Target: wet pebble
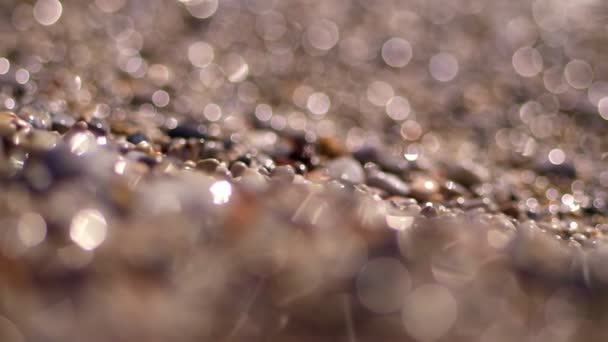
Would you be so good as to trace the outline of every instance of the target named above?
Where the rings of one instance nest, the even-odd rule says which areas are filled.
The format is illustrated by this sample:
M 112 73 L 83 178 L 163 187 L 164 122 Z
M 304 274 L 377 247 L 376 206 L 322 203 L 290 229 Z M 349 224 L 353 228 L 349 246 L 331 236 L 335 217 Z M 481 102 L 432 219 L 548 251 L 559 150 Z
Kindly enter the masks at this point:
M 561 164 L 557 165 L 553 164 L 548 161 L 543 161 L 536 164 L 536 171 L 540 174 L 550 176 L 554 176 L 572 179 L 576 178 L 577 174 L 576 168 L 572 162 L 567 161 Z
M 63 113 L 53 113 L 52 116 L 52 129 L 57 131 L 60 133 L 64 133 L 66 132 L 75 124 L 76 120 L 71 116 L 67 114 Z
M 489 176 L 486 168 L 480 165 L 475 164 L 472 162 L 459 162 L 455 161 L 453 162 L 449 162 L 443 163 L 444 168 L 447 178 L 463 185 L 470 188 L 470 187 L 488 180 Z
M 149 140 L 149 138 L 144 134 L 140 132 L 132 134 L 128 136 L 127 136 L 126 140 L 131 143 L 135 145 L 137 145 L 142 142 L 148 142 Z
M 381 148 L 373 146 L 365 146 L 354 152 L 354 157 L 362 163 L 372 162 L 380 166 L 384 170 L 398 174 L 405 172 L 410 168 L 409 162 L 402 157 L 389 153 L 386 148 Z
M 17 117 L 14 113 L 10 112 L 0 112 L 0 135 L 5 136 L 9 136 L 17 131 L 17 126 L 15 121 Z
M 181 124 L 172 129 L 167 131 L 168 136 L 172 138 L 183 138 L 188 139 L 190 138 L 203 139 L 208 136 L 200 130 L 198 125 L 194 124 Z
M 52 128 L 52 119 L 49 113 L 45 111 L 37 109 L 32 106 L 26 106 L 19 111 L 18 115 L 23 119 L 32 125 L 34 128 L 47 130 Z
M 97 118 L 91 118 L 87 123 L 90 130 L 96 134 L 101 135 L 105 135 L 108 133 L 110 129 L 109 125 L 105 120 Z
M 244 162 L 240 161 L 235 161 L 230 168 L 230 171 L 233 177 L 240 177 L 245 171 L 249 167 Z
M 360 163 L 356 160 L 352 158 L 348 157 L 343 157 L 330 161 L 326 166 L 328 173 L 331 178 L 351 183 L 359 184 L 365 182 L 365 174 L 363 168 Z
M 411 196 L 422 202 L 430 200 L 437 195 L 440 189 L 439 185 L 436 181 L 429 177 L 420 173 L 418 173 L 412 176 L 411 189 Z
M 208 173 L 212 173 L 216 171 L 216 170 L 220 165 L 220 161 L 216 159 L 212 158 L 207 158 L 209 159 L 204 159 L 196 163 L 196 168 L 200 170 Z
M 283 165 L 281 166 L 275 167 L 270 173 L 270 175 L 272 179 L 276 179 L 282 182 L 289 183 L 293 181 L 295 176 L 295 172 L 292 166 L 290 165 Z
M 410 188 L 405 182 L 395 175 L 388 173 L 380 171 L 373 171 L 368 174 L 367 179 L 367 184 L 370 186 L 376 187 L 383 190 L 392 195 L 407 196 L 410 194 Z

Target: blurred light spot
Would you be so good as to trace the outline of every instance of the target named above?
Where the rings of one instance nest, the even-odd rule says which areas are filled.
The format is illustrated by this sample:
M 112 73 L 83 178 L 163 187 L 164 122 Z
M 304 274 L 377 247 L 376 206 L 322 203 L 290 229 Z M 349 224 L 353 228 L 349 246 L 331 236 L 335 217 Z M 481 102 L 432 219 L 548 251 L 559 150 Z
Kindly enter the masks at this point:
M 506 31 L 507 37 L 512 46 L 533 46 L 538 38 L 538 30 L 536 25 L 528 19 L 520 16 L 510 20 L 506 27 Z
M 89 251 L 96 248 L 106 239 L 107 231 L 107 224 L 103 215 L 98 211 L 94 209 L 84 209 L 77 213 L 73 219 L 70 228 L 70 238 L 83 249 Z
M 14 99 L 11 98 L 7 98 L 4 103 L 4 105 L 7 109 L 11 110 L 15 108 L 16 104 Z
M 406 150 L 404 154 L 405 159 L 409 161 L 415 161 L 419 158 L 421 149 L 419 145 L 417 144 L 411 144 L 409 145 L 408 145 Z
M 310 112 L 316 115 L 324 115 L 329 111 L 331 104 L 330 98 L 325 94 L 321 92 L 316 92 L 311 94 L 307 102 L 307 107 Z
M 170 96 L 169 95 L 166 91 L 162 90 L 158 90 L 153 93 L 152 97 L 152 101 L 155 106 L 160 107 L 165 107 L 169 104 L 170 100 Z
M 69 138 L 68 145 L 73 153 L 77 155 L 82 155 L 97 146 L 95 137 L 92 132 L 86 131 L 76 133 Z
M 434 341 L 440 339 L 450 330 L 457 318 L 458 313 L 458 309 L 456 300 L 449 289 L 437 284 L 427 284 L 419 287 L 412 291 L 405 301 L 402 314 L 403 323 L 409 335 L 420 341 Z
M 406 119 L 409 116 L 411 109 L 409 101 L 405 98 L 400 96 L 394 96 L 387 102 L 386 107 L 386 112 L 389 117 L 394 120 L 399 121 Z
M 46 238 L 47 230 L 46 222 L 39 214 L 35 213 L 26 213 L 21 216 L 18 223 L 17 228 L 17 232 L 20 240 L 24 246 L 28 247 L 32 247 L 37 245 L 41 243 Z
M 411 286 L 411 279 L 409 273 L 399 260 L 393 258 L 384 257 L 374 259 L 368 262 L 358 274 L 356 282 L 357 294 L 360 301 L 366 308 L 376 313 L 389 313 L 397 311 L 401 308 L 403 299 L 409 291 Z
M 593 79 L 593 71 L 590 65 L 586 62 L 582 60 L 573 60 L 567 64 L 564 71 L 565 78 L 568 83 L 571 86 L 576 89 L 584 89 L 588 88 L 591 84 Z
M 324 19 L 313 23 L 307 28 L 306 33 L 306 38 L 311 45 L 312 46 L 320 50 L 328 50 L 335 46 L 339 39 L 339 33 L 337 25 L 333 22 L 329 20 Z
M 549 152 L 548 157 L 550 162 L 555 165 L 559 165 L 563 163 L 564 163 L 566 156 L 564 152 L 560 149 L 553 149 Z
M 249 67 L 245 60 L 239 54 L 231 53 L 224 58 L 223 63 L 223 69 L 229 81 L 233 83 L 238 83 L 243 81 L 247 78 L 249 71 Z
M 205 106 L 203 113 L 206 119 L 213 122 L 217 121 L 221 118 L 222 114 L 222 110 L 220 106 L 214 103 L 210 103 Z
M 60 18 L 62 14 L 63 8 L 61 2 L 57 0 L 38 0 L 34 6 L 33 11 L 33 15 L 36 20 L 41 24 L 45 26 L 49 26 L 55 24 Z
M 412 120 L 408 120 L 401 125 L 401 134 L 403 138 L 407 140 L 412 141 L 418 140 L 421 136 L 422 135 L 422 131 L 421 127 L 417 122 Z
M 215 14 L 218 8 L 218 0 L 191 0 L 186 2 L 186 6 L 189 13 L 194 17 L 200 19 L 205 19 L 210 17 Z
M 307 108 L 307 102 L 310 96 L 314 93 L 314 89 L 312 87 L 305 85 L 299 85 L 294 91 L 292 95 L 292 100 L 295 105 L 301 108 Z
M 441 52 L 431 57 L 429 64 L 429 70 L 432 77 L 437 80 L 441 82 L 448 82 L 454 79 L 457 75 L 459 71 L 459 65 L 457 59 L 451 54 L 445 52 Z
M 373 104 L 377 106 L 384 107 L 387 103 L 394 95 L 394 91 L 391 85 L 385 82 L 381 81 L 374 81 L 368 86 L 366 94 L 367 94 L 367 99 Z
M 6 58 L 2 57 L 4 58 L 0 58 L 0 75 L 3 75 L 7 73 L 10 69 L 10 61 Z
M 550 92 L 554 94 L 562 94 L 566 92 L 569 87 L 566 82 L 562 68 L 558 66 L 554 66 L 544 71 L 543 80 L 546 89 Z
M 21 84 L 25 84 L 29 81 L 30 77 L 30 73 L 25 69 L 18 69 L 15 74 L 15 79 L 17 83 Z
M 204 67 L 208 65 L 213 61 L 214 57 L 214 50 L 212 46 L 205 42 L 200 41 L 194 43 L 189 46 L 188 51 L 188 58 L 192 65 L 199 67 Z
M 273 113 L 272 108 L 267 104 L 260 104 L 256 106 L 255 111 L 255 115 L 258 120 L 263 121 L 267 121 L 271 119 Z
M 390 66 L 400 68 L 406 66 L 412 58 L 412 48 L 409 42 L 401 38 L 393 37 L 388 40 L 383 44 L 381 52 L 382 57 L 386 64 Z
M 517 50 L 513 55 L 512 60 L 512 64 L 516 72 L 520 75 L 524 77 L 532 77 L 536 75 L 542 71 L 543 67 L 543 62 L 542 55 L 535 49 L 531 47 L 526 46 Z
M 598 104 L 598 111 L 600 115 L 603 119 L 608 120 L 608 97 L 605 97 L 601 99 Z
M 229 201 L 232 194 L 232 185 L 227 181 L 223 180 L 215 183 L 210 187 L 210 191 L 213 196 L 213 203 L 218 205 L 227 203 Z

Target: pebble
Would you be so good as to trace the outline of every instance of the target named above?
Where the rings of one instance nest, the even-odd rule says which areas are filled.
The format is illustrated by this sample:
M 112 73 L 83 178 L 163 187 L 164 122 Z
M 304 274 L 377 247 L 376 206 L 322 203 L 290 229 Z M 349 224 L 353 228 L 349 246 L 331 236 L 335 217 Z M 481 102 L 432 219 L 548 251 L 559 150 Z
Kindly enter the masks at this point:
M 395 175 L 388 173 L 380 171 L 373 171 L 368 174 L 367 179 L 367 184 L 370 186 L 376 187 L 383 190 L 392 195 L 407 196 L 410 194 L 410 188 L 405 182 Z
M 373 146 L 365 146 L 354 152 L 354 157 L 362 163 L 372 162 L 380 166 L 383 170 L 397 174 L 400 174 L 409 170 L 410 166 L 408 161 L 401 157 L 387 152 L 386 148 L 381 148 Z
M 49 113 L 45 111 L 36 109 L 32 106 L 26 106 L 19 111 L 18 115 L 23 119 L 32 125 L 34 128 L 47 130 L 52 128 L 52 119 Z
M 181 124 L 174 128 L 167 131 L 168 137 L 175 138 L 183 138 L 188 139 L 190 138 L 203 139 L 207 138 L 207 135 L 203 133 L 198 129 L 198 125 L 190 124 Z
M 64 133 L 66 132 L 75 124 L 76 120 L 71 116 L 67 114 L 63 113 L 53 113 L 52 116 L 52 129 L 57 131 L 60 133 Z
M 142 142 L 148 142 L 149 140 L 149 138 L 144 134 L 139 132 L 137 133 L 132 134 L 128 136 L 127 136 L 126 140 L 131 143 L 135 145 L 137 145 Z
M 438 183 L 435 180 L 420 173 L 418 173 L 412 176 L 411 189 L 411 196 L 422 202 L 429 201 L 439 193 L 440 187 Z
M 446 173 L 447 178 L 463 185 L 470 188 L 470 187 L 488 180 L 489 176 L 488 174 L 488 170 L 483 167 L 479 165 L 473 164 L 473 162 L 450 162 L 446 163 L 443 163 L 444 169 Z
M 575 165 L 571 161 L 566 161 L 562 164 L 556 165 L 548 161 L 544 161 L 536 164 L 536 171 L 540 174 L 550 176 L 554 176 L 567 178 L 572 179 L 576 178 L 577 172 Z
M 3 136 L 9 136 L 16 132 L 17 130 L 17 124 L 16 126 L 15 120 L 17 117 L 14 113 L 10 112 L 0 112 L 0 135 Z
M 295 174 L 294 168 L 290 165 L 283 165 L 281 166 L 276 167 L 270 172 L 270 176 L 272 179 L 276 179 L 282 182 L 289 183 L 290 183 L 294 180 Z
M 429 218 L 435 217 L 438 215 L 438 211 L 434 204 L 429 202 L 426 202 L 422 207 L 420 213 L 426 217 Z
M 61 136 L 57 132 L 38 130 L 34 130 L 27 136 L 26 140 L 27 147 L 35 151 L 46 151 L 50 150 L 56 146 L 61 142 Z
M 252 191 L 262 191 L 266 189 L 268 184 L 266 177 L 261 174 L 254 169 L 248 168 L 243 173 L 239 179 L 239 183 L 246 189 Z
M 200 170 L 208 173 L 212 173 L 216 171 L 216 170 L 220 165 L 220 161 L 214 158 L 210 158 L 206 159 L 203 159 L 196 163 L 196 168 Z
M 356 160 L 350 157 L 343 157 L 330 161 L 326 166 L 329 176 L 333 179 L 339 180 L 350 183 L 359 184 L 365 182 L 365 173 L 363 168 L 360 163 Z
M 110 130 L 109 124 L 104 120 L 97 118 L 91 118 L 87 123 L 90 130 L 95 133 L 99 135 L 106 135 Z M 133 143 L 136 144 L 138 143 Z
M 230 171 L 233 177 L 240 177 L 245 171 L 249 167 L 244 162 L 240 161 L 235 161 L 230 168 Z

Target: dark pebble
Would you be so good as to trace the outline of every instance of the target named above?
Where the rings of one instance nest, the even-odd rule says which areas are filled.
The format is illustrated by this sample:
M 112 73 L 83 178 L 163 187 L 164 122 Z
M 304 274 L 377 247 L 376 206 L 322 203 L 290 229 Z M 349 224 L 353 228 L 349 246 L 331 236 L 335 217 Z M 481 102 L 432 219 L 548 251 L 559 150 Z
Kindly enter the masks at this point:
M 554 165 L 548 161 L 539 163 L 536 167 L 536 171 L 540 174 L 550 176 L 554 176 L 572 179 L 576 178 L 577 172 L 575 166 L 570 162 L 565 162 L 559 165 Z
M 190 138 L 203 139 L 207 138 L 207 135 L 203 133 L 199 130 L 197 125 L 191 124 L 183 124 L 169 130 L 167 133 L 171 138 L 183 138 L 188 139 Z
M 87 122 L 88 126 L 89 129 L 96 134 L 101 135 L 105 135 L 109 132 L 110 128 L 107 122 L 104 120 L 97 118 L 93 118 Z
M 62 113 L 56 113 L 52 115 L 52 129 L 57 131 L 62 134 L 66 132 L 74 125 L 76 121 L 72 116 Z
M 399 174 L 408 171 L 410 167 L 409 162 L 403 158 L 389 153 L 382 149 L 380 149 L 374 146 L 364 146 L 354 153 L 353 156 L 363 164 L 370 162 L 377 164 L 384 170 L 390 172 Z
M 398 177 L 392 174 L 387 173 L 379 171 L 375 171 L 370 173 L 367 178 L 367 184 L 370 186 L 376 187 L 383 190 L 392 195 L 408 196 L 410 192 L 410 189 L 408 185 Z
M 240 161 L 237 161 L 233 163 L 230 169 L 230 173 L 231 172 L 233 177 L 240 177 L 245 171 L 248 167 L 244 162 Z
M 473 163 L 450 162 L 448 163 L 444 163 L 444 168 L 447 178 L 463 185 L 470 188 L 474 185 L 478 184 L 488 179 L 487 170 L 482 166 L 473 164 Z
M 145 141 L 149 141 L 149 139 L 145 134 L 141 133 L 137 132 L 139 133 L 130 134 L 132 135 L 127 136 L 126 140 L 131 143 L 135 145 Z

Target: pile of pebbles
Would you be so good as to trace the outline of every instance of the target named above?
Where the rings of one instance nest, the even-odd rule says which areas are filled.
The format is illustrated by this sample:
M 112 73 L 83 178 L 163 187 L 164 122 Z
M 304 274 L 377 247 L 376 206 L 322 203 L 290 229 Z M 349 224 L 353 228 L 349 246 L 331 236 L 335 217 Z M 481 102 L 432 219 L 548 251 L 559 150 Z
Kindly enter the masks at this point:
M 307 71 L 315 75 L 306 81 L 322 83 L 324 75 L 333 94 L 354 89 L 338 87 L 334 68 L 347 72 L 362 71 L 353 80 L 392 76 L 378 59 L 345 69 L 330 54 L 322 31 L 338 25 L 346 32 L 351 19 L 325 21 L 305 32 L 314 46 L 286 49 L 279 19 L 301 13 L 372 18 L 380 14 L 359 1 L 329 1 L 320 10 L 307 1 L 164 1 L 97 0 L 93 2 L 38 0 L 32 5 L 10 0 L 0 5 L 6 34 L 0 32 L 0 91 L 0 341 L 604 341 L 608 336 L 604 323 L 608 320 L 608 164 L 603 113 L 583 114 L 589 105 L 544 112 L 558 96 L 531 98 L 538 84 L 506 84 L 490 103 L 480 85 L 462 99 L 451 101 L 456 88 L 419 90 L 420 104 L 438 101 L 406 121 L 403 98 L 389 100 L 402 106 L 387 106 L 388 117 L 378 118 L 364 111 L 368 103 L 346 115 L 347 104 L 328 114 L 327 94 L 311 91 L 305 105 L 309 112 L 289 115 L 284 93 Z M 258 31 L 270 51 L 285 51 L 304 65 L 284 73 L 279 61 L 260 72 L 254 64 L 259 43 L 234 38 L 234 10 Z M 368 88 L 369 102 L 385 96 L 387 82 Z M 142 29 L 158 26 L 165 32 L 155 44 Z M 212 64 L 214 47 L 206 42 L 190 45 L 202 31 L 215 46 L 218 65 Z M 433 25 L 447 25 L 442 16 L 429 5 Z M 361 20 L 371 36 L 380 34 L 381 26 Z M 442 83 L 449 65 L 430 71 Z M 527 35 L 531 19 L 520 17 L 521 35 Z M 468 1 L 471 16 L 486 12 L 475 12 L 481 1 Z M 512 71 L 497 78 L 511 82 L 520 77 Z M 189 64 L 170 50 L 189 51 Z M 296 87 L 295 103 L 309 90 Z M 229 53 L 231 44 L 250 60 Z M 384 56 L 384 61 L 394 68 L 400 60 Z M 459 80 L 466 83 L 477 77 L 473 71 Z M 389 9 L 391 1 L 379 1 L 378 9 Z M 194 71 L 202 84 L 191 85 Z M 403 12 L 414 24 L 420 17 Z M 517 100 L 518 110 L 503 105 Z M 306 68 L 327 68 L 327 74 Z M 447 110 L 442 119 L 434 110 Z M 222 46 L 220 38 L 235 40 Z

